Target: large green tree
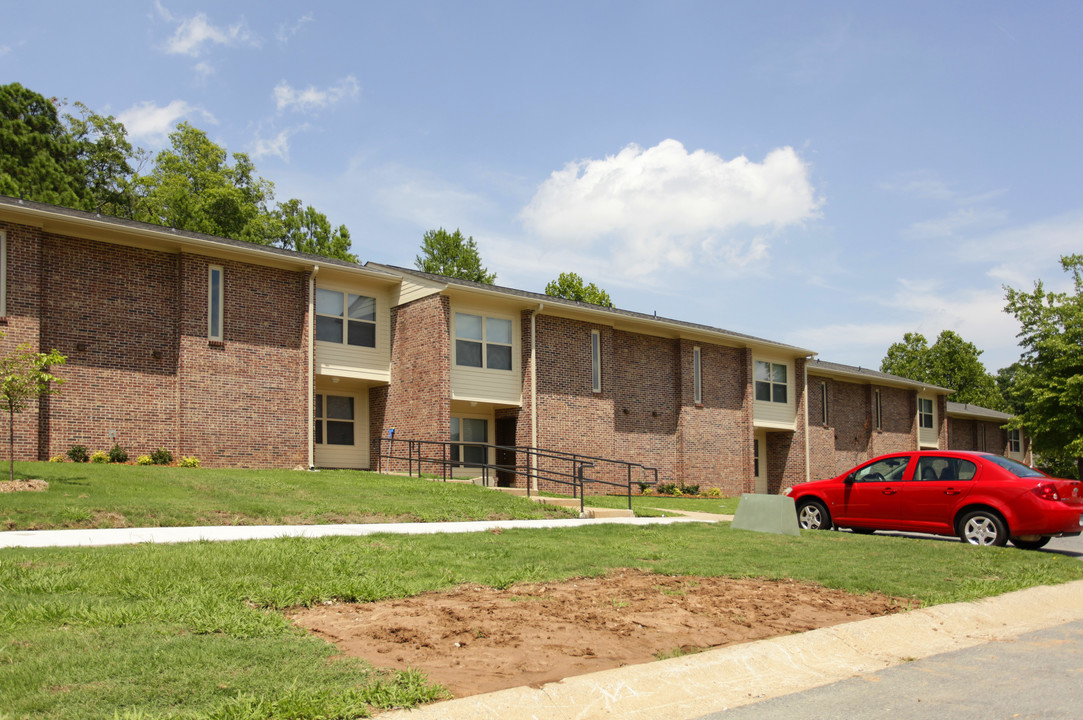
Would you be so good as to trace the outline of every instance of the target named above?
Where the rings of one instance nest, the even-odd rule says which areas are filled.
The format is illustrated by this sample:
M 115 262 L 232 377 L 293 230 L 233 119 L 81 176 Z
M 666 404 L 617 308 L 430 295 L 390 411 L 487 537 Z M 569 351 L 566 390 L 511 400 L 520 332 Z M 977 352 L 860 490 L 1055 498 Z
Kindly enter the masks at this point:
M 1018 413 L 1011 425 L 1025 428 L 1030 432 L 1035 452 L 1043 456 L 1073 458 L 1077 477 L 1083 478 L 1083 254 L 1061 257 L 1061 265 L 1074 279 L 1073 292 L 1049 292 L 1040 279 L 1030 293 L 1006 287 L 1006 311 L 1014 316 L 1021 324 L 1020 341 L 1023 354 L 1013 373 L 1011 385 L 1014 397 L 1019 403 Z
M 906 333 L 902 341 L 890 346 L 881 365 L 881 371 L 895 375 L 956 390 L 950 399 L 956 402 L 968 403 L 999 410 L 1005 407 L 995 380 L 980 361 L 981 350 L 951 330 L 942 331 L 934 344 L 930 347 L 926 338 L 920 333 Z
M 609 308 L 614 306 L 607 292 L 593 283 L 585 284 L 583 278 L 574 272 L 560 273 L 558 278 L 548 283 L 545 289 L 545 295 L 598 305 Z
M 496 278 L 495 273 L 490 273 L 483 265 L 475 242 L 472 237 L 464 238 L 458 228 L 452 234 L 442 228 L 425 232 L 420 253 L 415 259 L 415 267 L 424 272 L 467 280 L 487 284 L 493 284 Z
M 350 233 L 344 224 L 333 230 L 330 223 L 324 214 L 294 198 L 279 204 L 276 210 L 277 232 L 272 244 L 287 249 L 357 262 L 357 257 L 350 252 L 351 244 Z

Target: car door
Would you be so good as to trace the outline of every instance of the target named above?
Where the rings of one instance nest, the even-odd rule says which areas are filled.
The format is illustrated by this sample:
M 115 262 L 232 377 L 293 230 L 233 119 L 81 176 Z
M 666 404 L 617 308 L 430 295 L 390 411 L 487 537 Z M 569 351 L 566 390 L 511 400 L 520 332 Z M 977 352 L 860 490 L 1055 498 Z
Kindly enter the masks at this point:
M 844 486 L 840 506 L 834 512 L 836 523 L 845 527 L 861 527 L 873 529 L 893 529 L 897 527 L 900 517 L 900 503 L 899 496 L 910 461 L 910 455 L 901 455 L 881 459 L 857 469 Z
M 902 521 L 906 529 L 943 534 L 954 534 L 954 513 L 973 486 L 978 469 L 976 463 L 968 459 L 943 455 L 922 455 L 917 460 L 912 479 L 904 484 L 900 498 Z

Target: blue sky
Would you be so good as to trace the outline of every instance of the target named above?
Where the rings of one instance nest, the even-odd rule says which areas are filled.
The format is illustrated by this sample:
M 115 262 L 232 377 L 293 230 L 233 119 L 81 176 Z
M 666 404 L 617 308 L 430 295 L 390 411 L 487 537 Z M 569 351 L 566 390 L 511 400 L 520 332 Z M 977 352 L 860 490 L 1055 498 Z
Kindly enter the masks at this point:
M 563 270 L 607 288 L 618 307 L 712 325 L 810 348 L 826 360 L 877 368 L 889 345 L 911 330 L 930 338 L 949 328 L 986 351 L 982 358 L 992 372 L 1018 359 L 1015 320 L 1003 313 L 1003 285 L 1068 287 L 1058 256 L 1083 251 L 1083 43 L 1083 3 L 929 2 L 900 3 L 778 2 L 206 2 L 128 0 L 102 3 L 28 3 L 7 14 L 0 44 L 0 78 L 123 119 L 135 144 L 158 151 L 177 122 L 190 121 L 232 152 L 247 152 L 282 201 L 297 196 L 349 228 L 360 259 L 411 267 L 425 230 L 444 226 L 474 237 L 498 284 L 539 292 Z

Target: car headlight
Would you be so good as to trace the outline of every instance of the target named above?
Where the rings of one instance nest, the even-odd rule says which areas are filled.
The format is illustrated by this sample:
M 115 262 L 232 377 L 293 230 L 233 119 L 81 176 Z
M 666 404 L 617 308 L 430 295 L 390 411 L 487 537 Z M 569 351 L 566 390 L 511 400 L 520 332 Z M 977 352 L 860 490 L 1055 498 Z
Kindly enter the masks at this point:
M 783 495 L 788 497 L 791 493 L 793 489 L 792 487 L 787 487 L 784 492 Z

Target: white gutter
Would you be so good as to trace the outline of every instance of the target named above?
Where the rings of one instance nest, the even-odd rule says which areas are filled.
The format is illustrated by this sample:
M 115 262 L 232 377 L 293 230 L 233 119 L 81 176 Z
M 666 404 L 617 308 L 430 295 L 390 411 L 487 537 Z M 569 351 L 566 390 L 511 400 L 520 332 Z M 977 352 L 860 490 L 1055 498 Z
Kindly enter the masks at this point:
M 315 279 L 319 271 L 319 265 L 312 265 L 309 281 L 308 324 L 308 351 L 307 355 L 308 365 L 308 396 L 306 405 L 308 413 L 308 440 L 307 444 L 308 450 L 308 466 L 310 470 L 314 469 L 314 325 Z
M 536 314 L 544 309 L 544 303 L 538 303 L 538 307 L 531 312 L 531 354 L 530 358 L 531 404 L 531 447 L 536 450 L 538 433 L 537 428 L 538 422 L 537 407 L 536 336 Z M 530 455 L 531 485 L 534 492 L 538 491 L 536 471 L 537 460 L 535 454 Z
M 809 437 L 809 402 L 808 373 L 808 360 L 803 365 L 804 375 L 804 392 L 805 396 L 804 405 L 805 407 L 804 416 L 805 452 L 804 450 L 806 482 L 811 480 L 810 458 Z

